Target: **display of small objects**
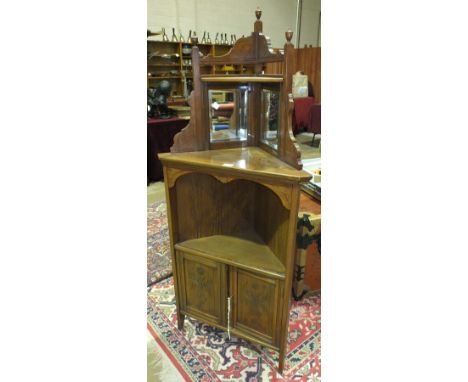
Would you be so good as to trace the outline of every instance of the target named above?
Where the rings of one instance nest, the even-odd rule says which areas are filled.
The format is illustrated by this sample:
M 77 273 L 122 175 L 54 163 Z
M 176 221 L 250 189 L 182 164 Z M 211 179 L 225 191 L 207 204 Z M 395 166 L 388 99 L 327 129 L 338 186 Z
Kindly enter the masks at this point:
M 167 28 L 162 28 L 161 35 L 162 33 L 162 41 L 169 42 L 181 42 L 194 43 L 193 39 L 196 38 L 196 32 L 191 30 L 189 30 L 188 37 L 186 41 L 183 36 L 182 31 L 179 31 L 179 38 L 176 33 L 175 28 L 172 28 L 172 35 L 170 41 L 167 35 L 165 29 Z M 214 40 L 214 44 L 221 45 L 233 45 L 238 40 L 235 34 L 230 34 L 230 40 L 228 40 L 228 33 L 217 32 Z M 200 44 L 212 44 L 212 41 L 210 37 L 210 33 L 204 30 L 203 35 Z M 151 34 L 148 31 L 148 36 L 157 34 Z
M 318 169 L 313 170 L 313 182 L 319 184 L 321 183 L 321 168 L 316 168 Z

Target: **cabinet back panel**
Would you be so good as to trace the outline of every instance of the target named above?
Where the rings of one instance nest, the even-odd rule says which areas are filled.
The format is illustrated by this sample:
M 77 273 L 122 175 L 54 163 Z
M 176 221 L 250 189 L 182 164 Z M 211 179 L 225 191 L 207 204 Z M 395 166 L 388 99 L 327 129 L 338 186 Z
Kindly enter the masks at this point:
M 181 176 L 176 182 L 177 210 L 179 215 L 178 222 L 178 241 L 183 241 L 191 239 L 220 234 L 237 236 L 242 236 L 242 232 L 254 230 L 254 219 L 255 183 L 243 180 L 237 180 L 224 184 L 210 175 L 198 173 L 192 173 Z

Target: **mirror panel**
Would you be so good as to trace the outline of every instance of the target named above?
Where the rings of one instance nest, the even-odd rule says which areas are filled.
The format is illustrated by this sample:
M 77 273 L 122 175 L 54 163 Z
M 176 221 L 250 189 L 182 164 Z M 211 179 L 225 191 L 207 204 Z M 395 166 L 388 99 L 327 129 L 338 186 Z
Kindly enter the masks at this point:
M 278 150 L 278 140 L 279 116 L 280 93 L 279 88 L 277 89 L 263 88 L 261 92 L 261 127 L 260 138 L 261 142 L 269 146 L 275 150 Z
M 247 141 L 247 111 L 248 91 L 242 87 L 235 89 L 217 89 L 213 88 L 208 90 L 209 113 L 210 129 L 210 142 L 229 141 Z

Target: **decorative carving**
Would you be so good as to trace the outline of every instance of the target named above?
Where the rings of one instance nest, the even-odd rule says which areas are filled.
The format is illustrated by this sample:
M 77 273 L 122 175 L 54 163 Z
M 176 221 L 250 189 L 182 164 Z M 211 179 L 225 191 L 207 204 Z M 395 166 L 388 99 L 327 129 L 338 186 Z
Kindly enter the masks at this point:
M 241 324 L 248 326 L 263 332 L 268 328 L 265 321 L 269 321 L 265 317 L 271 317 L 272 313 L 272 308 L 271 304 L 274 297 L 272 294 L 274 292 L 274 288 L 272 284 L 268 284 L 249 277 L 250 278 L 243 278 L 247 284 L 242 288 L 243 292 L 240 297 L 242 298 L 245 311 L 241 318 Z M 262 316 L 262 320 L 258 319 Z
M 168 188 L 172 188 L 175 184 L 177 179 L 182 175 L 192 172 L 193 171 L 189 170 L 180 169 L 172 167 L 168 167 L 166 173 L 166 178 L 165 180 L 168 186 Z
M 250 37 L 239 38 L 233 47 L 227 54 L 220 56 L 207 55 L 201 59 L 201 63 L 209 65 L 216 64 L 242 64 L 246 65 L 251 64 L 260 64 L 268 62 L 274 62 L 283 61 L 283 56 L 279 53 L 271 53 L 269 50 L 267 41 L 264 35 L 259 32 L 253 32 Z
M 271 302 L 270 291 L 265 286 L 261 286 L 257 283 L 253 283 L 250 288 L 246 290 L 246 295 L 245 295 L 247 303 L 252 306 L 251 307 L 253 311 L 254 309 L 255 315 L 260 316 L 260 315 L 269 313 L 270 309 L 270 300 Z
M 192 49 L 192 54 L 193 76 L 194 89 L 189 96 L 188 102 L 190 106 L 191 118 L 189 124 L 177 134 L 174 136 L 174 143 L 171 148 L 171 152 L 180 152 L 199 151 L 208 149 L 208 143 L 204 133 L 204 127 L 202 121 L 201 111 L 203 106 L 200 77 L 200 69 L 199 65 L 200 61 L 200 54 L 198 46 L 194 46 Z
M 194 100 L 194 91 L 192 91 L 188 99 L 188 103 L 191 108 L 190 111 L 191 116 L 190 121 L 185 128 L 184 128 L 174 136 L 173 145 L 170 150 L 173 152 L 199 151 L 197 144 L 195 122 L 197 113 Z
M 213 174 L 214 177 L 218 180 L 223 183 L 227 183 L 239 178 L 237 178 L 232 176 L 228 176 Z
M 257 179 L 253 180 L 245 177 L 233 176 L 229 176 L 215 173 L 207 173 L 219 181 L 225 184 L 235 180 L 243 179 L 251 181 L 260 184 L 274 192 L 275 194 L 280 200 L 284 208 L 291 209 L 291 194 L 292 190 L 290 185 L 277 184 L 273 184 L 261 181 Z M 168 188 L 173 188 L 178 178 L 183 175 L 190 173 L 196 172 L 200 172 L 200 170 L 195 171 L 188 169 L 181 169 L 173 167 L 167 167 L 166 177 L 165 181 L 167 182 Z
M 282 120 L 283 128 L 280 132 L 280 158 L 285 162 L 297 169 L 302 169 L 301 154 L 300 148 L 295 139 L 292 126 L 292 115 L 294 108 L 294 103 L 292 95 L 292 78 L 295 58 L 294 45 L 288 42 L 284 45 L 284 56 L 285 54 L 284 68 L 283 89 L 289 95 L 282 101 Z
M 196 294 L 196 299 L 194 298 L 190 303 L 200 310 L 207 313 L 210 312 L 210 302 L 212 298 L 212 293 L 214 288 L 212 276 L 206 272 L 206 267 L 200 264 L 193 262 L 192 265 L 186 268 L 188 273 L 187 282 L 187 288 Z

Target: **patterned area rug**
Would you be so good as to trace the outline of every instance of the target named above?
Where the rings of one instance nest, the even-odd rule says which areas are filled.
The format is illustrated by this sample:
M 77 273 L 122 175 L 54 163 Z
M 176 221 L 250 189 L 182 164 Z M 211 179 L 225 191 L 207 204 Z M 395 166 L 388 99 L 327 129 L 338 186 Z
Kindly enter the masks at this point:
M 148 293 L 148 329 L 179 371 L 185 380 L 206 382 L 217 381 L 309 381 L 318 382 L 321 378 L 320 343 L 321 318 L 320 301 L 320 294 L 306 296 L 299 302 L 293 301 L 289 319 L 288 352 L 283 376 L 277 372 L 278 353 L 263 347 L 254 345 L 233 336 L 229 342 L 225 332 L 190 318 L 186 317 L 183 332 L 177 330 L 173 281 L 171 277 L 152 286 Z
M 164 202 L 160 202 L 148 205 L 147 218 L 147 240 L 148 244 L 147 249 L 147 285 L 150 285 L 172 275 L 171 258 L 169 244 L 169 233 L 167 220 L 166 203 Z

